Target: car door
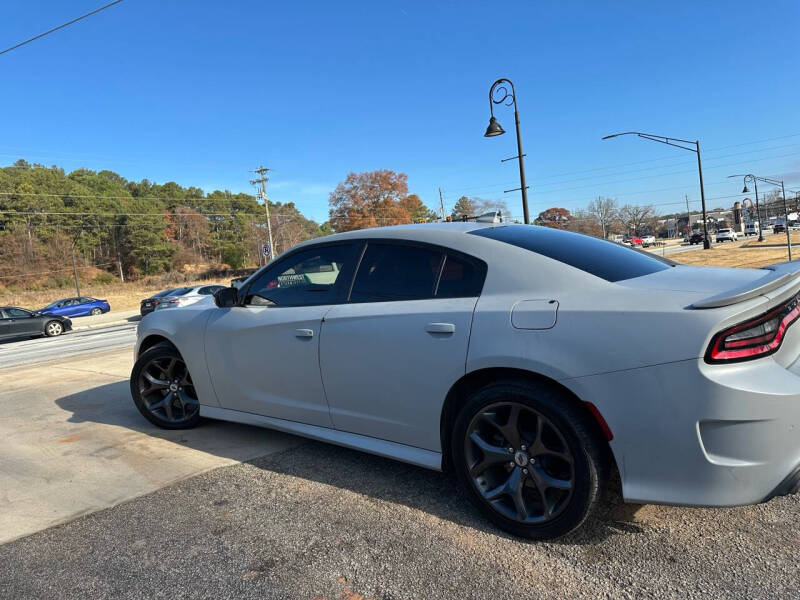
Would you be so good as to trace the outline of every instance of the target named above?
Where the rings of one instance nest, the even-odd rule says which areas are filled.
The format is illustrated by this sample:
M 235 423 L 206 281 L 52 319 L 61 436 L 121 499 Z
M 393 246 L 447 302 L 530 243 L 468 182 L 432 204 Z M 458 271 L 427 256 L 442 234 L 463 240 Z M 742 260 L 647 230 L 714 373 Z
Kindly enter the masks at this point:
M 78 298 L 69 298 L 64 301 L 62 305 L 61 310 L 59 314 L 70 317 L 76 316 L 80 311 L 80 302 Z
M 440 417 L 442 404 L 451 385 L 464 374 L 473 312 L 485 277 L 486 265 L 481 261 L 435 246 L 377 241 L 369 241 L 360 262 L 347 303 L 335 306 L 324 316 L 320 344 L 320 363 L 332 420 L 337 429 L 436 451 L 440 450 Z
M 4 310 L 0 310 L 0 338 L 8 337 L 10 335 L 9 330 L 10 332 L 10 318 L 5 314 Z
M 78 300 L 77 309 L 75 316 L 86 316 L 91 314 L 91 311 L 95 306 L 96 299 L 89 297 L 81 297 L 77 299 Z
M 322 317 L 347 293 L 354 268 L 356 243 L 335 243 L 302 248 L 263 270 L 241 293 L 243 298 L 240 306 L 216 309 L 206 325 L 205 348 L 208 367 L 220 405 L 225 408 L 326 427 L 332 427 L 319 369 L 319 336 Z
M 42 320 L 29 311 L 18 308 L 8 308 L 3 310 L 8 318 L 8 332 L 10 336 L 34 335 L 38 333 L 42 333 Z

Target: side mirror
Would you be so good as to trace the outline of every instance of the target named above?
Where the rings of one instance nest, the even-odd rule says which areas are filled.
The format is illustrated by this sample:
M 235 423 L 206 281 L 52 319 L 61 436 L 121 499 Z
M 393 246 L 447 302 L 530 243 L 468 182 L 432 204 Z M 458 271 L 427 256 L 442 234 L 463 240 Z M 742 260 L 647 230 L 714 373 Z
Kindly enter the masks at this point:
M 239 305 L 239 296 L 238 289 L 234 287 L 228 287 L 217 291 L 213 294 L 215 302 L 218 307 L 231 307 Z

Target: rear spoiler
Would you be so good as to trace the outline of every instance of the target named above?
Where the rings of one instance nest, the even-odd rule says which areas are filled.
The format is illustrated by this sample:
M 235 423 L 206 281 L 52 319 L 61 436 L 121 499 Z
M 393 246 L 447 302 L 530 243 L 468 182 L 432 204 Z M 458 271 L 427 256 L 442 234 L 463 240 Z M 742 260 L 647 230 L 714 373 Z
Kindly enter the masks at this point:
M 755 287 L 749 284 L 735 288 L 694 303 L 690 307 L 696 309 L 718 308 L 738 303 L 760 296 L 784 286 L 793 283 L 800 283 L 800 266 L 793 261 L 762 267 L 766 271 L 770 271 L 763 278 L 758 280 Z

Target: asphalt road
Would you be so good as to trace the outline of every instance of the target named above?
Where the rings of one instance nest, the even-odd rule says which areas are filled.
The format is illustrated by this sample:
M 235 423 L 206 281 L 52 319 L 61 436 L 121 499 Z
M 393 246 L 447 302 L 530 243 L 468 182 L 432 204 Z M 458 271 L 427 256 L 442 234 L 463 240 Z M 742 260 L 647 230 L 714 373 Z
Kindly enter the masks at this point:
M 114 598 L 402 599 L 657 598 L 799 598 L 800 578 L 797 567 L 799 496 L 778 498 L 764 505 L 731 509 L 701 509 L 624 505 L 612 497 L 585 531 L 554 543 L 531 543 L 504 535 L 481 518 L 446 475 L 315 442 L 305 442 L 287 451 L 234 466 L 220 468 L 117 506 L 10 543 L 0 547 L 0 598 Z
M 70 332 L 55 338 L 40 337 L 26 340 L 5 341 L 0 344 L 0 368 L 42 362 L 63 357 L 114 349 L 134 345 L 136 338 L 136 322 L 120 325 Z

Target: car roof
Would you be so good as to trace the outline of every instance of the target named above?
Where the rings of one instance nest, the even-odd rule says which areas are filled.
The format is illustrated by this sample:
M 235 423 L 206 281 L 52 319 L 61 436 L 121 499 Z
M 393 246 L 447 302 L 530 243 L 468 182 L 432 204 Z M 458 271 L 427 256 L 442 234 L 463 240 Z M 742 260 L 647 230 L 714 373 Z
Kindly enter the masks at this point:
M 441 241 L 442 236 L 448 236 L 452 234 L 464 234 L 486 228 L 507 226 L 505 223 L 453 222 L 435 222 L 433 223 L 426 223 L 399 225 L 359 229 L 330 235 L 323 238 L 313 238 L 297 246 L 299 246 L 322 242 L 345 240 L 355 238 L 361 239 L 372 238 L 409 239 L 434 242 Z

